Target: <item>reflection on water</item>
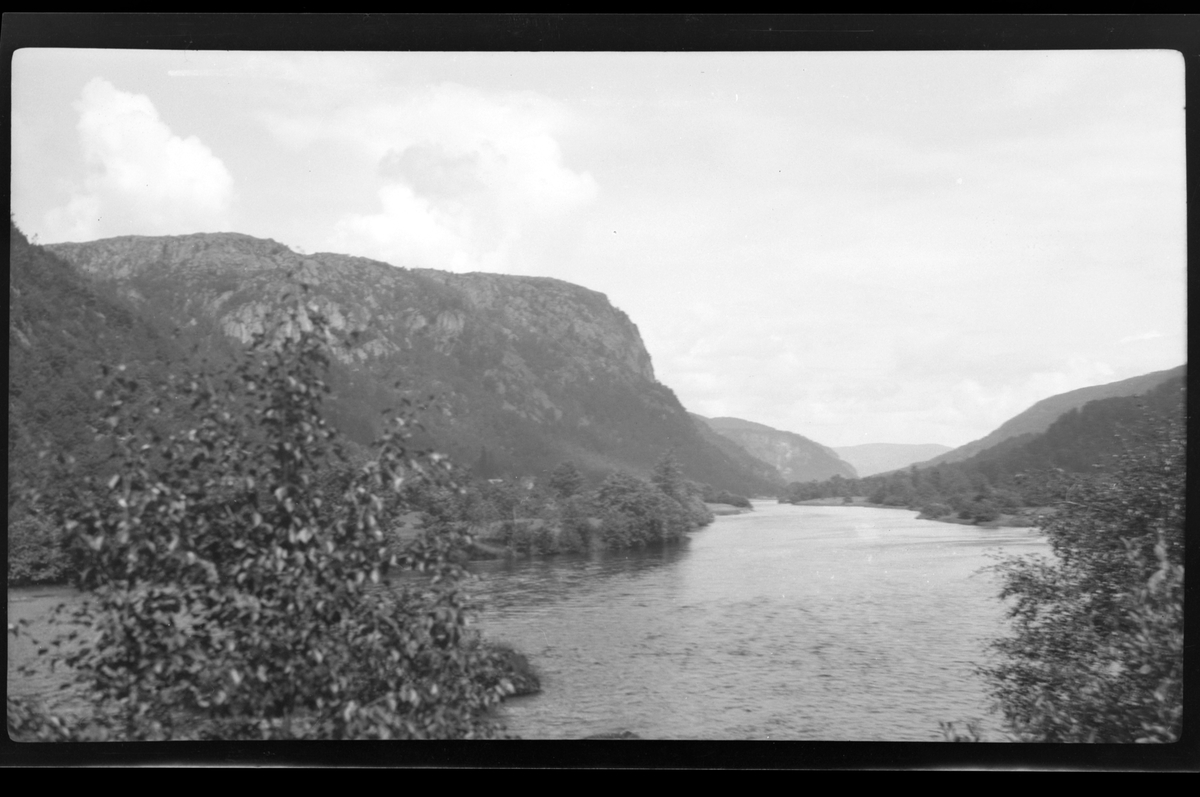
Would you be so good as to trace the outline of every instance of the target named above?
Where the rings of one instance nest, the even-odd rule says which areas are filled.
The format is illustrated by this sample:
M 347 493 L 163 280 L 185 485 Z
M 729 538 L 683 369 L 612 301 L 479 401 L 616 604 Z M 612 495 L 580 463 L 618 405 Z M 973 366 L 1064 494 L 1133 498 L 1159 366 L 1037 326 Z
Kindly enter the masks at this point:
M 1047 549 L 1043 540 L 1026 529 L 987 530 L 917 520 L 911 511 L 845 507 L 797 507 L 760 502 L 752 514 L 722 517 L 684 542 L 665 550 L 479 565 L 483 632 L 525 651 L 543 675 L 543 694 L 511 701 L 503 711 L 511 731 L 528 738 L 575 738 L 627 728 L 645 738 L 882 740 L 939 740 L 939 721 L 984 718 L 988 701 L 972 667 L 984 657 L 983 642 L 1001 631 L 1002 610 L 991 575 L 979 571 L 990 562 L 985 553 L 999 547 L 1012 554 Z

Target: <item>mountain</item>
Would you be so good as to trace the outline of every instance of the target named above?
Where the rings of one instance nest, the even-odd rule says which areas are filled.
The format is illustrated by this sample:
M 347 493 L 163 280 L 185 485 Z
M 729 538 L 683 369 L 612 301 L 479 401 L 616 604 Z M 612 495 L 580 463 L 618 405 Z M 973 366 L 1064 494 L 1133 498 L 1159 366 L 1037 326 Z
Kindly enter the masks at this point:
M 1186 399 L 1184 367 L 1172 370 L 1173 375 L 1144 393 L 1095 399 L 1078 408 L 1071 408 L 1056 418 L 1044 432 L 1015 435 L 956 464 L 966 469 L 982 473 L 992 481 L 1001 481 L 1009 474 L 1038 472 L 1053 468 L 1071 472 L 1084 473 L 1104 468 L 1113 457 L 1138 444 L 1138 436 L 1161 419 L 1180 419 L 1184 416 Z
M 85 277 L 61 259 L 32 244 L 10 221 L 9 388 L 9 459 L 10 487 L 13 474 L 30 474 L 38 466 L 37 453 L 43 449 L 74 454 L 89 473 L 99 460 L 99 453 L 93 450 L 94 426 L 103 408 L 96 396 L 99 363 L 126 365 L 125 376 L 153 386 L 163 381 L 172 364 L 187 360 L 186 351 L 171 337 L 140 316 L 124 299 Z
M 853 466 L 842 460 L 834 450 L 795 433 L 774 429 L 765 425 L 740 419 L 727 417 L 707 419 L 696 416 L 705 422 L 712 430 L 736 443 L 756 458 L 775 467 L 786 483 L 828 479 L 836 475 L 855 479 L 857 475 Z
M 834 450 L 842 459 L 851 464 L 861 477 L 903 468 L 915 463 L 919 463 L 952 450 L 949 446 L 937 444 L 906 444 L 872 443 L 841 447 L 835 447 Z
M 159 330 L 177 329 L 180 340 L 219 360 L 251 340 L 286 295 L 302 289 L 339 334 L 358 333 L 355 343 L 337 352 L 330 419 L 353 441 L 365 444 L 382 429 L 381 411 L 403 398 L 433 397 L 439 410 L 422 417 L 430 440 L 464 466 L 484 464 L 491 473 L 513 475 L 546 473 L 568 458 L 593 477 L 616 468 L 646 474 L 665 451 L 672 450 L 689 478 L 746 495 L 772 491 L 776 483 L 746 467 L 705 437 L 670 389 L 658 382 L 636 325 L 600 293 L 556 279 L 401 268 L 368 259 L 329 253 L 301 255 L 274 241 L 225 233 L 159 237 L 128 236 L 85 243 L 56 244 L 44 247 L 135 308 L 142 318 Z
M 726 453 L 738 465 L 778 488 L 784 487 L 786 482 L 778 468 L 754 456 L 740 444 L 714 430 L 703 416 L 690 413 L 703 437 Z M 775 495 L 777 491 L 769 491 L 765 494 Z
M 781 500 L 800 502 L 812 499 L 864 495 L 873 503 L 914 508 L 933 518 L 992 522 L 1002 514 L 1018 514 L 1026 508 L 1050 506 L 1062 498 L 1062 489 L 1082 476 L 1102 474 L 1123 456 L 1145 454 L 1159 448 L 1169 436 L 1182 434 L 1186 417 L 1185 367 L 1145 393 L 1096 399 L 1062 413 L 1042 432 L 1028 432 L 1009 437 L 963 460 L 887 471 L 850 482 L 843 480 L 789 485 Z
M 965 460 L 1004 441 L 1021 435 L 1036 434 L 1046 431 L 1057 419 L 1072 409 L 1077 409 L 1092 401 L 1112 398 L 1143 395 L 1167 381 L 1185 374 L 1185 366 L 1181 365 L 1175 368 L 1151 373 L 1116 382 L 1083 388 L 1055 395 L 1037 402 L 1028 409 L 1007 421 L 985 437 L 962 446 L 918 464 L 922 467 Z

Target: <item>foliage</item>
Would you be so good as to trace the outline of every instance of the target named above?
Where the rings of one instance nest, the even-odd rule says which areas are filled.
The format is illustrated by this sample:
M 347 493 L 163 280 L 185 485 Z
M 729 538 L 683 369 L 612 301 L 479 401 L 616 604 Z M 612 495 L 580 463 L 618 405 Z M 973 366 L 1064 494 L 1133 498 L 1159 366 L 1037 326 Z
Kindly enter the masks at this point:
M 420 481 L 453 492 L 449 462 L 409 446 L 414 409 L 407 409 L 361 467 L 352 467 L 322 413 L 331 341 L 323 316 L 296 302 L 271 336 L 261 336 L 244 360 L 226 377 L 199 376 L 178 388 L 191 401 L 197 424 L 163 438 L 148 421 L 160 408 L 158 399 L 139 399 L 140 384 L 117 371 L 107 396 L 107 432 L 117 448 L 116 473 L 61 512 L 77 562 L 78 584 L 90 597 L 75 616 L 95 637 L 62 658 L 99 699 L 97 712 L 85 722 L 45 716 L 34 722 L 27 710 L 9 703 L 9 731 L 50 738 L 148 740 L 190 738 L 482 738 L 500 733 L 486 713 L 512 688 L 493 651 L 481 645 L 467 627 L 472 607 L 457 556 L 470 541 L 463 530 L 433 521 L 404 549 L 389 534 L 409 482 Z
M 781 502 L 799 503 L 807 500 L 866 496 L 872 504 L 909 507 L 932 517 L 956 516 L 960 520 L 978 524 L 994 522 L 1003 514 L 1027 514 L 1024 509 L 1052 504 L 1064 478 L 1109 468 L 1125 443 L 1140 429 L 1165 418 L 1177 417 L 1182 413 L 1183 383 L 1181 376 L 1169 379 L 1146 394 L 1092 401 L 1059 417 L 1043 434 L 1025 434 L 1004 441 L 965 460 L 923 468 L 914 467 L 857 479 L 845 479 L 839 475 L 823 482 L 791 483 L 780 497 Z M 948 506 L 952 511 L 934 513 L 927 510 L 934 506 Z
M 62 582 L 66 577 L 68 564 L 66 558 L 62 553 L 61 535 L 57 533 L 52 524 L 42 518 L 21 514 L 16 517 L 10 512 L 8 531 L 8 584 L 13 585 L 24 585 Z
M 681 467 L 673 452 L 668 451 L 658 460 L 653 469 L 650 481 L 665 494 L 674 500 L 682 502 L 687 494 Z
M 651 484 L 624 472 L 616 472 L 609 475 L 597 489 L 593 502 L 597 512 L 603 521 L 603 529 L 606 547 L 619 548 L 678 540 L 694 526 L 685 508 Z
M 559 498 L 566 499 L 579 493 L 583 490 L 585 483 L 584 478 L 573 461 L 565 461 L 556 467 L 550 476 L 548 486 Z
M 725 504 L 742 508 L 751 508 L 752 504 L 747 497 L 724 490 L 719 491 L 709 488 L 705 490 L 703 497 L 705 502 L 712 503 Z
M 90 429 L 105 410 L 97 398 L 96 362 L 126 362 L 127 374 L 151 384 L 162 384 L 164 360 L 186 356 L 173 341 L 139 318 L 127 301 L 76 272 L 69 264 L 40 247 L 32 245 L 10 219 L 9 269 L 10 273 L 8 463 L 9 483 L 8 572 L 10 585 L 64 580 L 67 564 L 44 512 L 55 492 L 71 493 L 76 484 L 46 484 L 49 463 L 39 454 L 48 450 L 75 458 L 77 473 L 100 476 L 107 453 L 103 444 L 98 444 Z M 46 494 L 38 506 L 31 505 L 25 493 L 39 487 Z
M 982 669 L 1003 716 L 1016 735 L 1023 740 L 1055 742 L 1169 742 L 1177 740 L 1181 729 L 1183 642 L 1185 440 L 1182 421 L 1165 421 L 1140 448 L 1121 457 L 1111 473 L 1076 479 L 1045 526 L 1055 557 L 1006 558 L 997 566 L 1003 581 L 1002 598 L 1010 600 L 1011 636 L 993 642 L 999 662 Z

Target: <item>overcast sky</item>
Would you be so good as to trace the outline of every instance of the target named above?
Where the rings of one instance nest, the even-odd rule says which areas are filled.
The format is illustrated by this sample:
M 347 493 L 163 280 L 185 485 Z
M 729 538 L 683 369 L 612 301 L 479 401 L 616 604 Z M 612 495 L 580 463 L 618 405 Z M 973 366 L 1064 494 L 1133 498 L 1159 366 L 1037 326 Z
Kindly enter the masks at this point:
M 695 413 L 744 417 L 836 446 L 873 442 L 962 444 L 977 439 L 1034 402 L 1056 393 L 1172 367 L 1185 361 L 1186 264 L 1183 57 L 1170 51 L 793 53 L 485 53 L 314 54 L 24 49 L 13 59 L 12 206 L 17 225 L 43 243 L 228 230 L 277 240 L 297 250 L 353 253 L 404 266 L 559 277 L 602 292 L 637 323 L 661 380 Z

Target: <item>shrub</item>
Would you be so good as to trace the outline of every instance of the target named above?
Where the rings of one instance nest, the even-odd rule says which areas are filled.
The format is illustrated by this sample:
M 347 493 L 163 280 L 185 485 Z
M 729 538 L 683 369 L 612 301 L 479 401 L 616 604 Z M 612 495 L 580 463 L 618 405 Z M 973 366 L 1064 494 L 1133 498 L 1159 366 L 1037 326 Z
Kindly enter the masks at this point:
M 1182 713 L 1185 445 L 1181 421 L 1167 421 L 1138 452 L 1124 455 L 1110 473 L 1076 480 L 1044 525 L 1055 557 L 1006 558 L 997 566 L 1003 581 L 1002 598 L 1013 599 L 1008 615 L 1013 625 L 1012 635 L 992 643 L 999 662 L 981 670 L 1010 729 L 1021 740 L 1053 742 L 1170 742 L 1179 739 Z
M 100 701 L 95 715 L 84 721 L 35 716 L 9 701 L 10 732 L 44 738 L 147 740 L 190 738 L 486 738 L 500 733 L 486 713 L 511 689 L 497 657 L 466 629 L 472 607 L 457 560 L 470 538 L 449 524 L 430 522 L 404 550 L 388 533 L 407 484 L 420 482 L 452 492 L 450 464 L 436 454 L 411 450 L 407 441 L 415 410 L 408 407 L 361 467 L 352 468 L 321 413 L 331 339 L 316 309 L 295 303 L 270 337 L 261 337 L 234 371 L 224 378 L 197 377 L 179 388 L 191 400 L 198 422 L 191 428 L 161 439 L 144 416 L 159 411 L 155 401 L 135 401 L 138 384 L 117 373 L 108 396 L 107 430 L 117 446 L 117 473 L 63 511 L 81 586 L 91 594 L 74 619 L 91 627 L 95 639 L 64 658 Z M 415 573 L 390 585 L 389 575 L 404 568 Z
M 10 586 L 61 582 L 67 578 L 68 560 L 62 549 L 61 536 L 47 519 L 29 515 L 14 518 L 10 512 L 8 531 L 8 582 Z
M 934 502 L 926 504 L 921 507 L 919 517 L 930 519 L 939 519 L 944 517 L 953 513 L 953 511 L 949 505 Z
M 752 505 L 749 499 L 743 496 L 722 490 L 724 491 L 706 494 L 704 498 L 706 502 L 712 503 L 725 504 L 741 508 L 751 508 Z
M 695 525 L 686 509 L 656 486 L 631 475 L 615 471 L 608 476 L 596 491 L 594 502 L 604 524 L 603 532 L 606 547 L 619 548 L 678 540 Z

